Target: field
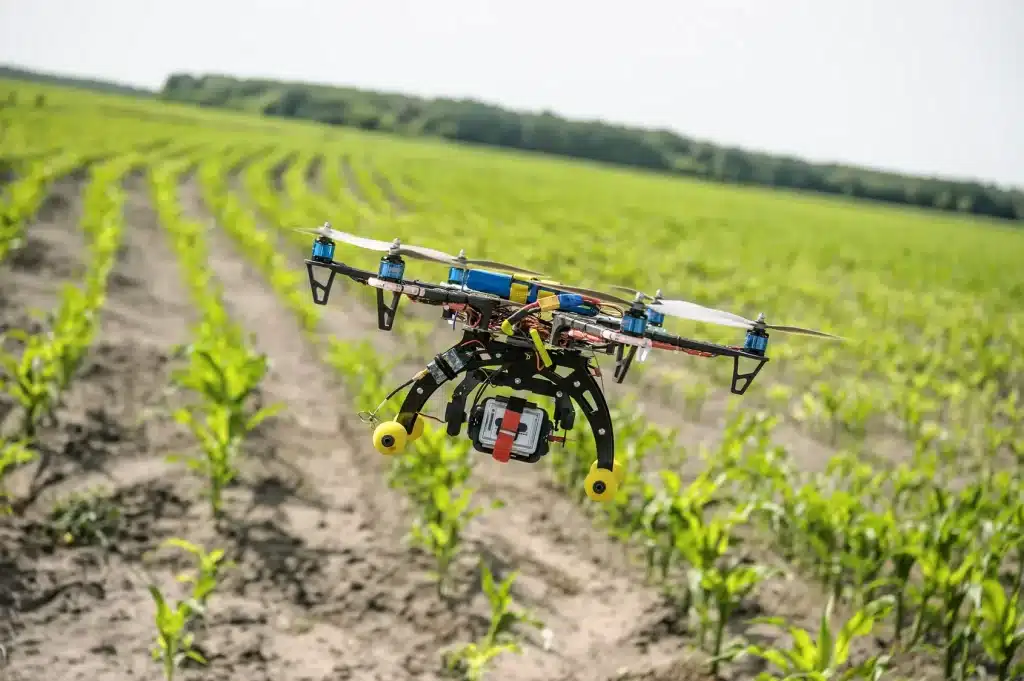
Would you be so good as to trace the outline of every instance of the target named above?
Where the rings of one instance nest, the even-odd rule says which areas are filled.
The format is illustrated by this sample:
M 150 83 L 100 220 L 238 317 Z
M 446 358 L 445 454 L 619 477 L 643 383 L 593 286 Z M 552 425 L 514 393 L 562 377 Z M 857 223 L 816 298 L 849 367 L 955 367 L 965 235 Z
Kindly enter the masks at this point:
M 1024 486 L 1024 276 L 1024 231 L 996 222 L 689 181 L 550 159 L 0 80 L 0 488 L 8 514 L 0 516 L 0 680 L 104 681 L 165 678 L 271 680 L 492 678 L 525 681 L 797 678 L 906 679 L 1024 678 Z M 370 290 L 344 286 L 325 308 L 312 305 L 303 264 L 311 239 L 290 229 L 328 222 L 342 230 L 523 264 L 566 283 L 601 288 L 613 283 L 845 336 L 843 344 L 774 335 L 770 361 L 744 397 L 728 395 L 729 362 L 654 352 L 621 386 L 605 380 L 626 481 L 611 504 L 587 501 L 581 483 L 595 455 L 584 427 L 537 465 L 499 464 L 432 426 L 402 454 L 388 459 L 374 452 L 364 415 L 458 336 L 438 319 L 406 303 L 391 334 L 377 331 Z M 737 343 L 736 331 L 677 321 L 674 332 Z M 375 255 L 339 247 L 338 258 L 373 268 Z M 443 278 L 444 268 L 414 263 L 418 278 Z

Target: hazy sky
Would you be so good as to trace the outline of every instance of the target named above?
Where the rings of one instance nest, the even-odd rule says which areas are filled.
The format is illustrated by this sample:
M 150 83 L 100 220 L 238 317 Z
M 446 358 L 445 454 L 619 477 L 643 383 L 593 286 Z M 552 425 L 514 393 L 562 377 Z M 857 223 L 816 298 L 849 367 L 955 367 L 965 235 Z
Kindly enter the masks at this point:
M 1024 186 L 1024 0 L 654 0 L 614 1 L 375 0 L 364 2 L 293 0 L 0 0 L 0 62 L 159 88 L 169 72 L 182 71 L 298 79 L 428 95 L 468 96 L 516 108 L 549 109 L 564 115 L 664 127 L 721 143 L 913 172 L 975 178 Z

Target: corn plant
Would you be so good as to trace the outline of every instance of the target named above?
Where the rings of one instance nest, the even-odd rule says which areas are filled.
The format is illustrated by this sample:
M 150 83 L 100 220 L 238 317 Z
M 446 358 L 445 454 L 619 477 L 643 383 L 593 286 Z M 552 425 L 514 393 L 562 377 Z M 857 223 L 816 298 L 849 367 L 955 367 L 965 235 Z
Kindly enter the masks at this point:
M 1024 659 L 1018 659 L 1024 647 L 1024 602 L 1019 585 L 1008 593 L 1000 583 L 992 578 L 981 583 L 972 593 L 972 600 L 975 607 L 971 614 L 968 639 L 975 641 L 982 647 L 988 657 L 995 665 L 996 678 L 1000 681 L 1021 678 L 1024 673 Z M 947 668 L 947 678 L 951 670 Z
M 183 264 L 187 283 L 202 315 L 192 342 L 179 350 L 186 366 L 173 371 L 172 381 L 179 388 L 190 392 L 195 399 L 192 403 L 175 411 L 176 420 L 190 429 L 200 445 L 201 454 L 193 456 L 172 456 L 172 460 L 183 461 L 206 478 L 212 514 L 219 523 L 223 516 L 223 491 L 236 478 L 238 471 L 236 461 L 246 436 L 264 421 L 280 411 L 283 404 L 255 407 L 259 387 L 270 368 L 267 356 L 254 350 L 250 341 L 230 319 L 209 271 L 202 226 L 181 218 L 177 195 L 177 179 L 187 166 L 187 161 L 178 160 L 156 167 L 150 175 L 150 188 L 163 224 L 170 232 L 173 244 Z
M 58 393 L 58 365 L 57 360 L 59 339 L 55 339 L 51 333 L 32 334 L 19 329 L 13 329 L 0 336 L 0 342 L 4 341 L 4 336 L 20 342 L 22 346 L 20 354 L 0 354 L 0 388 L 20 407 L 21 419 L 19 431 L 30 441 L 34 439 L 41 424 L 54 408 Z
M 816 641 L 808 631 L 798 627 L 787 625 L 783 619 L 774 617 L 756 618 L 751 622 L 775 625 L 785 629 L 791 638 L 791 647 L 787 649 L 750 645 L 743 649 L 743 653 L 764 659 L 777 669 L 776 673 L 763 672 L 757 677 L 757 681 L 786 681 L 800 679 L 815 681 L 851 681 L 855 679 L 869 679 L 876 681 L 881 678 L 889 661 L 888 656 L 876 656 L 855 665 L 848 666 L 852 643 L 857 639 L 868 636 L 877 624 L 888 612 L 891 605 L 889 599 L 881 599 L 868 604 L 856 612 L 835 631 L 832 618 L 835 602 L 834 596 L 830 596 L 820 619 Z
M 236 460 L 245 437 L 265 420 L 280 411 L 283 405 L 277 404 L 254 409 L 251 400 L 269 368 L 266 355 L 253 353 L 246 345 L 235 343 L 232 339 L 214 331 L 186 348 L 185 355 L 189 361 L 187 368 L 176 372 L 174 378 L 177 385 L 198 395 L 200 401 L 175 411 L 176 419 L 191 429 L 201 447 L 202 455 L 183 458 L 189 467 L 200 472 L 207 479 L 212 514 L 218 521 L 223 517 L 223 491 L 237 476 Z
M 447 670 L 459 672 L 465 681 L 481 681 L 494 658 L 503 653 L 521 653 L 521 645 L 513 633 L 517 625 L 524 624 L 538 628 L 544 624 L 528 612 L 514 609 L 510 592 L 518 573 L 514 572 L 497 584 L 490 569 L 482 560 L 480 566 L 481 585 L 490 605 L 490 623 L 487 631 L 481 639 L 467 644 L 442 656 Z
M 170 604 L 164 594 L 155 584 L 147 586 L 156 607 L 154 619 L 157 630 L 156 646 L 153 651 L 153 658 L 161 662 L 165 681 L 173 681 L 176 669 L 187 659 L 206 665 L 206 660 L 195 648 L 195 623 L 206 616 L 208 601 L 217 586 L 221 571 L 229 565 L 224 559 L 224 551 L 217 549 L 208 552 L 200 546 L 179 538 L 173 538 L 165 541 L 162 545 L 176 547 L 191 553 L 197 561 L 197 574 L 182 573 L 176 578 L 179 582 L 191 584 L 192 588 L 188 597 Z
M 709 627 L 713 621 L 712 658 L 712 673 L 717 675 L 719 662 L 725 642 L 725 629 L 731 615 L 740 603 L 769 573 L 768 569 L 755 565 L 744 565 L 737 560 L 726 556 L 734 528 L 749 517 L 750 508 L 739 509 L 722 517 L 705 518 L 701 507 L 690 507 L 682 510 L 682 518 L 685 525 L 675 536 L 675 549 L 687 562 L 687 600 L 696 611 L 699 624 L 698 639 L 703 647 Z
M 472 471 L 473 455 L 467 442 L 448 442 L 445 430 L 426 430 L 413 444 L 414 452 L 394 458 L 389 477 L 391 486 L 405 493 L 412 503 L 416 513 L 409 537 L 412 542 L 430 553 L 435 558 L 435 577 L 439 595 L 444 596 L 451 568 L 462 549 L 462 540 L 467 524 L 482 512 L 482 508 L 473 506 L 474 490 L 466 484 Z M 494 507 L 500 506 L 500 502 L 495 502 Z

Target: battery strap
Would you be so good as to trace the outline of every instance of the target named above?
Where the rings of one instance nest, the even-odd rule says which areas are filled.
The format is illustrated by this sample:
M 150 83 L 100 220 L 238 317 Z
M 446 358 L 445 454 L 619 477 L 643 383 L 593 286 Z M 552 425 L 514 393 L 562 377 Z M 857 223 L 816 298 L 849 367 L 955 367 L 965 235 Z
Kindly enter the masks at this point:
M 513 396 L 508 399 L 492 453 L 493 459 L 505 463 L 509 461 L 513 445 L 518 433 L 522 413 L 526 403 L 523 398 Z

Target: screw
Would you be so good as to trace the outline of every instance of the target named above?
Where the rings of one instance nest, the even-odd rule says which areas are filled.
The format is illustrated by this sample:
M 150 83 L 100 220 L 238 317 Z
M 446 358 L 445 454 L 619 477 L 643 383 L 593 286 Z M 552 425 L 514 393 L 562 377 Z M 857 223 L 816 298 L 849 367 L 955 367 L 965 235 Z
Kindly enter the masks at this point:
M 579 388 L 581 385 L 580 381 L 577 380 L 573 382 L 573 386 L 577 388 Z
M 517 378 L 514 379 L 514 383 L 517 385 L 521 384 L 522 383 L 522 379 L 517 377 Z
M 556 393 L 556 397 L 559 398 L 560 398 L 564 397 L 564 393 L 561 391 L 557 391 Z
M 418 395 L 419 394 L 423 394 L 423 388 L 421 387 L 417 387 L 416 391 Z
M 598 434 L 600 435 L 604 435 L 606 432 L 607 431 L 603 428 L 599 428 L 598 430 Z

